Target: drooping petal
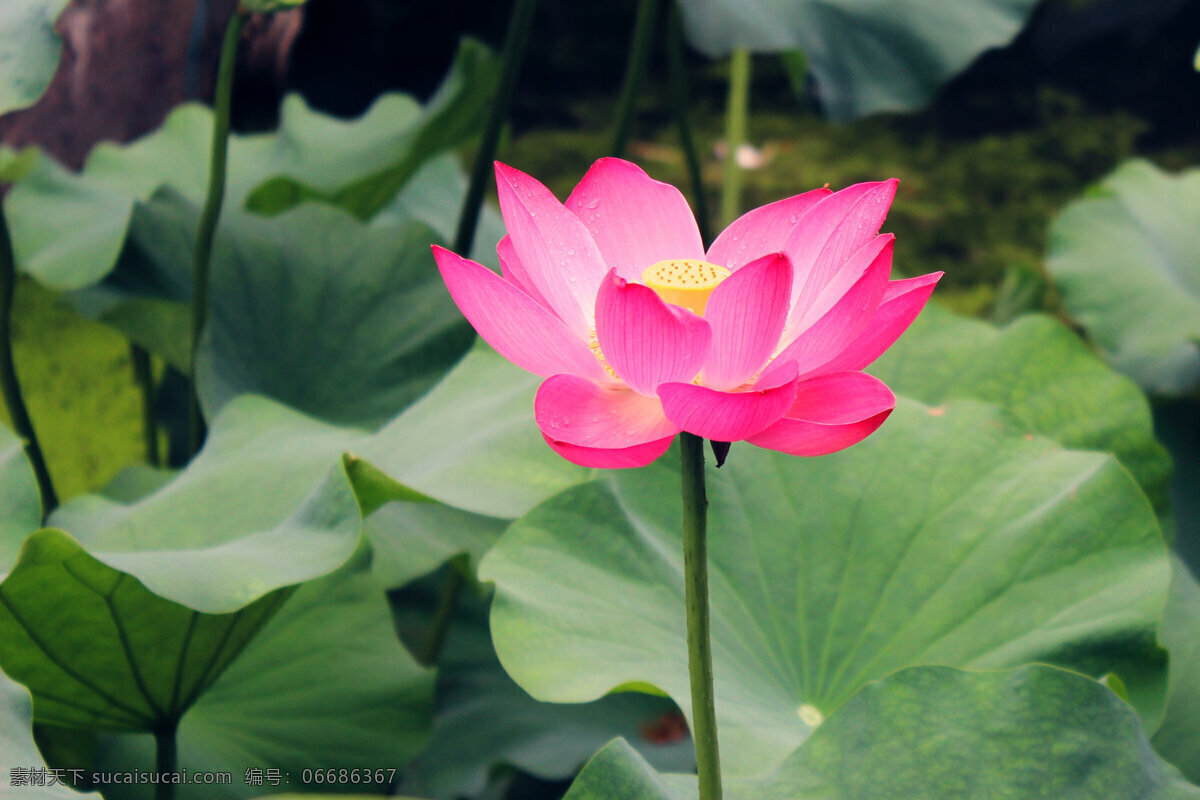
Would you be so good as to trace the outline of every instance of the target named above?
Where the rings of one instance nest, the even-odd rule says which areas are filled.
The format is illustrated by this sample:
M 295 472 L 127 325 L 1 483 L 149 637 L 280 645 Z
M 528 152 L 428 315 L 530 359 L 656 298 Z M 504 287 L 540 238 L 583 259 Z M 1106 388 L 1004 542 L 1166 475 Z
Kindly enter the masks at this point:
M 653 398 L 660 383 L 692 380 L 701 369 L 710 350 L 711 332 L 707 322 L 689 311 L 667 304 L 648 286 L 628 282 L 611 270 L 599 288 L 596 303 L 596 335 L 602 353 L 622 381 L 639 393 Z
M 749 381 L 766 362 L 776 348 L 788 314 L 792 272 L 790 261 L 783 254 L 771 254 L 744 266 L 722 282 L 713 292 L 707 304 L 705 319 L 712 329 L 712 346 L 704 368 L 702 381 L 705 385 L 718 390 L 733 389 Z
M 859 184 L 845 188 L 824 199 L 805 216 L 792 232 L 785 250 L 793 262 L 796 274 L 792 292 L 792 311 L 785 336 L 799 324 L 811 307 L 818 306 L 817 316 L 823 314 L 846 290 L 853 281 L 845 282 L 840 291 L 826 292 L 826 286 L 830 284 L 851 255 L 873 239 L 883 223 L 899 182 L 892 180 Z
M 943 273 L 938 272 L 907 279 L 890 281 L 879 308 L 861 332 L 834 358 L 821 367 L 822 372 L 863 369 L 889 348 L 919 315 Z
M 582 222 L 570 212 L 539 182 L 516 169 L 497 163 L 495 167 L 501 212 L 515 253 L 529 280 L 558 316 L 582 339 L 590 333 L 590 317 L 596 289 L 606 270 L 601 253 Z
M 704 259 L 704 248 L 694 216 L 683 196 L 676 187 L 650 178 L 640 167 L 619 158 L 602 158 L 595 163 L 572 192 L 565 205 L 588 229 L 608 267 L 616 268 L 618 275 L 628 280 L 638 280 L 644 269 L 661 260 L 674 259 Z
M 567 460 L 582 467 L 615 469 L 624 468 L 634 468 L 648 465 L 666 452 L 674 437 L 669 436 L 659 440 L 624 448 L 609 449 L 584 447 L 554 440 L 542 434 L 547 443 L 554 451 Z
M 679 433 L 679 428 L 664 416 L 661 402 L 656 397 L 647 397 L 622 387 L 604 387 L 576 376 L 563 374 L 552 376 L 542 383 L 535 397 L 535 419 L 542 433 L 551 440 L 590 448 L 619 449 L 653 442 Z
M 706 258 L 709 262 L 724 266 L 732 272 L 766 254 L 784 251 L 791 233 L 804 215 L 826 197 L 834 193 L 829 190 L 821 188 L 788 198 L 751 210 L 737 219 L 721 232 L 708 250 Z
M 466 318 L 480 335 L 505 358 L 527 371 L 544 376 L 567 373 L 600 381 L 611 380 L 585 341 L 575 335 L 561 320 L 519 288 L 505 280 L 484 266 L 435 245 L 433 251 L 439 270 L 452 297 Z
M 511 283 L 518 286 L 534 299 L 549 309 L 549 305 L 530 279 L 527 272 L 517 256 L 510 237 L 506 235 L 497 243 L 497 255 L 501 268 L 502 276 Z
M 846 271 L 858 274 L 858 279 L 834 306 L 811 326 L 799 332 L 795 339 L 781 352 L 774 363 L 795 362 L 802 378 L 838 356 L 868 324 L 878 309 L 888 285 L 892 261 L 894 237 L 890 234 L 878 236 L 852 256 Z M 762 375 L 763 380 L 770 380 L 771 366 Z
M 743 392 L 725 392 L 689 383 L 666 383 L 658 388 L 666 416 L 681 429 L 699 436 L 718 441 L 731 442 L 746 439 L 778 422 L 793 404 L 798 383 L 793 372 L 791 379 L 779 386 L 755 386 Z
M 885 384 L 867 373 L 857 372 L 837 372 L 800 382 L 793 404 L 783 419 L 761 432 L 749 438 L 751 444 L 800 456 L 816 456 L 832 453 L 857 443 L 879 428 L 895 406 L 895 397 Z

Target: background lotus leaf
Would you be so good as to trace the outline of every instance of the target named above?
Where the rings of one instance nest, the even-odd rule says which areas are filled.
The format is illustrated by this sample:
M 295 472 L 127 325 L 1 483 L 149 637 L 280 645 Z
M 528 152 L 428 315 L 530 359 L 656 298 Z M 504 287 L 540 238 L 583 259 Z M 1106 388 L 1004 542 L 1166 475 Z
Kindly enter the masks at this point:
M 1170 652 L 1170 674 L 1166 710 L 1161 725 L 1152 738 L 1155 748 L 1193 781 L 1200 781 L 1200 733 L 1195 722 L 1200 718 L 1200 587 L 1185 564 L 1174 560 L 1170 600 L 1163 618 L 1160 636 L 1162 643 Z
M 1023 800 L 1108 800 L 1119 796 L 1156 800 L 1190 800 L 1200 797 L 1200 789 L 1188 783 L 1149 748 L 1135 713 L 1107 689 L 1077 674 L 1042 666 L 1029 666 L 1007 672 L 971 673 L 940 667 L 913 667 L 865 686 L 772 774 L 763 778 L 725 780 L 725 796 L 732 800 L 892 800 L 896 798 L 1019 797 Z M 693 776 L 658 776 L 624 741 L 616 741 L 597 754 L 581 774 L 564 800 L 691 800 L 697 796 Z
M 1200 388 L 1200 259 L 1200 169 L 1172 175 L 1147 162 L 1135 159 L 1123 165 L 1059 214 L 1051 226 L 1046 267 L 1058 287 L 1066 311 L 1082 326 L 1112 364 L 1150 392 L 1171 395 L 1188 393 Z
M 1154 412 L 1156 432 L 1169 449 L 1175 468 L 1169 489 L 1170 513 L 1164 524 L 1165 529 L 1173 532 L 1173 547 L 1193 571 L 1200 569 L 1200 493 L 1195 490 L 1200 484 L 1200 425 L 1196 424 L 1200 416 L 1200 398 L 1184 398 L 1156 403 Z
M 942 84 L 962 70 L 985 50 L 1007 44 L 1019 31 L 1036 5 L 1036 0 L 964 0 L 949 4 L 931 0 L 679 0 L 690 42 L 709 56 L 718 57 L 742 47 L 756 52 L 800 49 L 815 77 L 823 109 L 833 120 L 844 121 L 880 111 L 914 110 L 928 103 Z
M 32 771 L 40 770 L 45 782 L 45 772 L 48 768 L 33 738 L 32 731 L 33 714 L 31 697 L 27 689 L 9 678 L 0 670 L 0 751 L 5 754 L 4 770 L 0 778 L 0 799 L 5 800 L 100 800 L 99 795 L 92 793 L 81 793 L 59 783 L 50 786 L 32 784 Z M 31 777 L 30 782 L 21 781 L 22 785 L 14 785 L 13 767 L 29 770 L 24 774 Z
M 270 591 L 331 573 L 349 558 L 360 541 L 361 518 L 355 493 L 340 456 L 359 433 L 318 422 L 263 398 L 245 397 L 233 402 L 213 424 L 205 447 L 189 466 L 151 494 L 127 500 L 101 495 L 84 496 L 64 505 L 51 518 L 53 524 L 70 532 L 94 557 L 137 578 L 157 594 L 209 614 L 233 611 Z
M 483 556 L 488 552 L 508 525 L 510 520 L 475 514 L 438 503 L 388 502 L 364 520 L 364 531 L 372 546 L 372 569 L 381 585 L 391 588 L 402 587 L 414 580 L 433 571 L 457 556 L 466 556 L 463 568 L 472 574 Z
M 515 767 L 544 779 L 567 779 L 600 747 L 614 736 L 624 736 L 660 770 L 683 771 L 694 769 L 694 751 L 683 720 L 674 703 L 665 698 L 632 692 L 615 693 L 588 704 L 539 703 L 514 683 L 497 660 L 487 625 L 488 595 L 462 597 L 438 662 L 437 708 L 433 737 L 427 749 L 416 759 L 402 787 L 408 794 L 447 799 L 479 796 L 488 785 L 488 778 L 505 766 Z M 439 597 L 434 581 L 423 581 L 397 595 L 402 630 L 414 632 L 410 639 L 422 636 Z
M 0 10 L 0 114 L 31 105 L 40 97 L 49 84 L 57 67 L 61 50 L 61 41 L 53 26 L 68 0 L 7 0 Z
M 1164 503 L 1172 463 L 1163 446 L 1156 440 L 1148 402 L 1133 382 L 1105 366 L 1074 333 L 1052 317 L 1038 314 L 1022 316 L 1003 328 L 960 316 L 930 304 L 913 325 L 869 370 L 896 392 L 932 405 L 956 398 L 971 398 L 1000 405 L 1015 414 L 1032 430 L 1069 448 L 1111 451 L 1134 475 L 1158 507 Z
M 0 585 L 0 665 L 11 676 L 33 691 L 37 721 L 59 726 L 106 730 L 153 731 L 182 714 L 225 668 L 287 597 L 287 590 L 278 590 L 233 613 L 206 615 L 155 595 L 137 580 L 94 559 L 64 532 L 48 529 L 32 535 L 24 545 L 19 560 Z
M 271 220 L 238 211 L 226 214 L 213 248 L 210 317 L 197 358 L 199 392 L 206 417 L 210 418 L 239 393 L 268 395 L 296 409 L 335 423 L 376 428 L 430 388 L 470 346 L 474 335 L 443 286 L 427 246 L 438 237 L 429 227 L 412 221 L 398 226 L 366 226 L 338 209 L 308 204 Z M 140 246 L 135 264 L 125 257 L 113 276 L 129 295 L 176 301 L 174 329 L 181 341 L 141 340 L 143 345 L 165 357 L 186 350 L 190 330 L 191 258 L 199 210 L 178 193 L 165 189 L 137 207 L 130 231 Z M 154 309 L 143 308 L 132 319 L 155 318 Z M 112 309 L 105 312 L 109 322 L 119 323 Z
M 185 715 L 178 733 L 180 766 L 189 770 L 230 771 L 233 780 L 227 786 L 181 786 L 176 796 L 182 800 L 220 800 L 300 789 L 305 769 L 396 769 L 397 776 L 428 739 L 432 718 L 433 672 L 418 666 L 396 638 L 386 600 L 369 573 L 365 558 L 357 558 L 337 573 L 301 586 L 237 659 Z M 147 736 L 111 736 L 101 739 L 97 764 L 103 770 L 150 769 L 154 762 L 153 741 Z M 290 782 L 277 787 L 248 785 L 244 774 L 250 768 L 277 768 Z M 106 786 L 106 800 L 151 797 L 150 786 Z M 378 784 L 366 783 L 357 786 L 360 791 L 382 791 Z
M 0 424 L 0 506 L 4 511 L 0 516 L 0 574 L 6 572 L 15 560 L 24 537 L 40 527 L 41 503 L 36 480 L 20 438 Z
M 149 199 L 158 187 L 167 185 L 197 204 L 204 200 L 213 115 L 206 107 L 187 103 L 175 109 L 158 130 L 128 145 L 101 144 L 92 151 L 82 173 L 76 175 L 45 158 L 18 184 L 5 202 L 19 268 L 55 289 L 76 289 L 99 282 L 114 266 L 123 249 L 136 201 Z M 486 108 L 492 85 L 491 58 L 483 46 L 466 39 L 435 103 L 425 110 L 407 95 L 384 95 L 359 119 L 348 122 L 311 110 L 299 96 L 289 96 L 283 103 L 278 132 L 230 137 L 226 208 L 241 209 L 258 186 L 283 176 L 321 190 L 304 198 L 317 199 L 361 178 L 395 173 L 390 194 L 375 190 L 376 211 L 384 207 L 424 160 L 453 147 L 469 136 Z M 278 203 L 275 211 L 291 206 Z
M 541 379 L 517 368 L 481 342 L 433 389 L 367 441 L 357 453 L 395 479 L 446 504 L 478 514 L 513 519 L 555 493 L 586 479 L 591 471 L 568 463 L 553 453 L 545 443 L 533 419 L 533 398 Z

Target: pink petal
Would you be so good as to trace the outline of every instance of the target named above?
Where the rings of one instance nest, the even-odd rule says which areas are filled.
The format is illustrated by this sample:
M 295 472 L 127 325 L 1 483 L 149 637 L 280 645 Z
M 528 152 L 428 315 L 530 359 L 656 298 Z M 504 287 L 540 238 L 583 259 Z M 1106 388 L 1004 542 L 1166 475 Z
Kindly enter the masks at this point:
M 898 180 L 858 184 L 844 189 L 824 199 L 803 218 L 793 231 L 785 249 L 797 270 L 792 292 L 793 307 L 787 330 L 797 329 L 811 307 L 816 307 L 815 313 L 818 318 L 846 291 L 853 280 L 844 281 L 837 287 L 826 288 L 839 273 L 850 256 L 874 238 L 883 222 L 895 194 Z
M 704 259 L 704 248 L 693 213 L 681 193 L 674 186 L 654 180 L 636 165 L 618 158 L 603 158 L 596 161 L 566 201 L 566 207 L 582 221 L 598 246 L 606 265 L 628 280 L 638 280 L 645 269 L 658 261 L 670 259 Z
M 763 257 L 743 267 L 721 283 L 712 293 L 705 311 L 705 319 L 712 328 L 712 347 L 704 368 L 703 384 L 712 388 L 722 390 L 732 389 L 750 381 L 776 349 L 788 312 L 792 273 L 790 261 L 782 254 L 771 254 Z
M 878 310 L 865 327 L 839 355 L 821 367 L 822 372 L 863 369 L 887 350 L 912 323 L 922 310 L 943 273 L 939 272 L 908 279 L 890 281 Z
M 751 210 L 730 224 L 714 241 L 708 251 L 707 260 L 712 263 L 724 266 L 732 271 L 766 254 L 784 251 L 790 234 L 805 214 L 827 196 L 833 194 L 830 190 L 822 188 L 788 198 Z
M 802 331 L 779 355 L 773 364 L 795 362 L 802 378 L 836 357 L 853 341 L 872 319 L 880 304 L 888 285 L 892 261 L 894 238 L 890 233 L 876 237 L 853 256 L 845 270 L 859 275 L 857 280 L 835 305 L 810 327 Z M 770 380 L 771 366 L 762 375 L 762 380 Z
M 527 272 L 517 256 L 509 236 L 505 235 L 497 244 L 497 255 L 501 268 L 502 276 L 511 283 L 521 288 L 531 297 L 547 308 L 551 308 L 530 280 Z
M 622 381 L 641 394 L 654 397 L 660 383 L 691 380 L 698 374 L 710 351 L 711 333 L 707 322 L 689 311 L 666 303 L 649 287 L 629 282 L 617 276 L 614 269 L 600 285 L 596 302 L 596 333 L 601 352 Z
M 573 375 L 554 375 L 542 383 L 536 395 L 534 406 L 536 421 L 544 436 L 555 441 L 592 448 L 619 449 L 654 442 L 678 433 L 680 429 L 667 419 L 657 398 L 642 395 L 624 388 L 604 387 Z
M 562 321 L 524 292 L 484 266 L 435 245 L 433 251 L 439 270 L 454 301 L 475 330 L 506 359 L 532 373 L 544 376 L 567 373 L 602 381 L 611 380 L 586 343 L 569 330 Z
M 756 386 L 744 392 L 725 392 L 689 383 L 667 383 L 659 387 L 663 410 L 668 418 L 683 430 L 708 439 L 730 442 L 746 439 L 777 422 L 793 404 L 797 383 L 794 374 L 789 381 L 778 386 Z
M 546 442 L 554 451 L 567 460 L 580 466 L 592 468 L 634 468 L 648 465 L 666 452 L 675 437 L 669 436 L 659 440 L 624 448 L 609 449 L 584 447 L 554 440 L 544 435 Z
M 855 444 L 877 430 L 894 408 L 896 398 L 884 383 L 863 372 L 839 372 L 825 375 L 799 383 L 794 402 L 786 417 L 760 433 L 749 438 L 751 444 L 799 456 L 817 456 L 835 452 Z
M 582 222 L 563 207 L 544 186 L 526 174 L 497 162 L 495 166 L 501 212 L 516 256 L 531 283 L 554 311 L 579 337 L 586 338 L 590 332 L 590 317 L 596 289 L 606 270 L 601 253 Z

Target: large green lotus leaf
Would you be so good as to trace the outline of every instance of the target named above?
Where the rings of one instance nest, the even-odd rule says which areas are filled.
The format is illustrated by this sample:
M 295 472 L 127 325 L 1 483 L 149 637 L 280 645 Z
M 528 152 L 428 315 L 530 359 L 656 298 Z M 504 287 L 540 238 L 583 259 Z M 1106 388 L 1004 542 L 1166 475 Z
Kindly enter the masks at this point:
M 694 768 L 694 752 L 676 705 L 666 698 L 636 693 L 612 694 L 592 703 L 566 705 L 537 702 L 513 682 L 496 658 L 487 625 L 488 598 L 472 595 L 461 598 L 438 663 L 437 708 L 432 741 L 410 768 L 402 790 L 415 795 L 449 799 L 480 796 L 495 768 L 508 764 L 547 780 L 568 779 L 596 750 L 616 735 L 628 738 L 658 769 L 683 771 Z M 419 641 L 437 603 L 438 589 L 427 580 L 396 595 L 401 630 L 413 630 Z
M 745 446 L 736 446 L 725 468 L 708 470 L 714 666 L 724 765 L 730 775 L 761 773 L 774 767 L 812 731 L 812 722 L 836 709 L 863 684 L 906 666 L 931 663 L 991 669 L 1044 660 L 1098 676 L 1116 671 L 1152 723 L 1162 704 L 1164 658 L 1155 643 L 1155 629 L 1165 601 L 1169 570 L 1161 534 L 1149 503 L 1126 471 L 1110 456 L 1068 450 L 1029 433 L 1019 421 L 992 406 L 962 400 L 933 409 L 903 400 L 879 434 L 845 452 L 808 460 Z M 538 699 L 566 702 L 590 701 L 621 685 L 659 686 L 689 712 L 677 467 L 666 459 L 639 471 L 623 471 L 562 493 L 512 525 L 482 564 L 479 577 L 498 584 L 491 624 L 498 654 L 512 677 Z
M 21 440 L 4 426 L 0 424 L 0 506 L 3 510 L 0 514 L 0 574 L 5 573 L 15 560 L 25 536 L 37 529 L 41 522 L 41 502 L 37 484 Z
M 65 532 L 48 529 L 33 534 L 26 542 L 16 565 L 0 585 L 0 667 L 33 692 L 37 720 L 54 726 L 151 732 L 183 712 L 220 674 L 286 598 L 288 590 L 280 589 L 231 614 L 204 614 L 158 596 L 132 576 L 97 561 Z
M 190 466 L 152 494 L 127 501 L 97 494 L 68 502 L 51 517 L 52 524 L 70 532 L 102 563 L 131 574 L 162 597 L 208 613 L 231 612 L 275 589 L 323 576 L 346 562 L 360 539 L 361 519 L 357 499 L 340 455 L 363 434 L 321 423 L 263 398 L 245 397 L 231 403 L 214 422 L 204 448 Z
M 225 324 L 212 333 L 222 351 L 202 350 L 216 366 L 214 386 L 203 386 L 216 402 L 234 393 L 251 390 L 280 395 L 292 404 L 335 419 L 362 422 L 392 415 L 464 351 L 471 333 L 441 284 L 428 252 L 429 243 L 453 237 L 467 182 L 453 155 L 431 159 L 408 183 L 395 201 L 366 228 L 335 211 L 307 206 L 274 222 L 235 211 L 226 212 L 219 232 L 213 274 L 214 321 Z M 107 323 L 180 370 L 188 370 L 191 330 L 190 307 L 192 255 L 197 214 L 191 202 L 169 189 L 162 189 L 149 202 L 136 202 L 126 243 L 115 272 L 107 282 L 68 294 L 68 299 L 83 315 Z M 505 231 L 496 211 L 486 206 L 472 252 L 477 261 L 496 263 L 495 246 Z M 382 385 L 355 392 L 342 387 L 340 380 L 313 380 L 303 371 L 280 367 L 304 362 L 313 370 L 346 369 L 358 380 L 368 375 L 380 375 Z M 262 342 L 272 342 L 284 351 L 264 360 Z M 332 352 L 332 365 L 316 363 L 312 353 Z M 345 328 L 345 335 L 331 335 L 330 325 Z M 276 283 L 292 290 L 281 297 Z M 277 314 L 264 312 L 282 305 Z
M 1160 636 L 1162 643 L 1170 652 L 1171 661 L 1166 710 L 1160 727 L 1153 735 L 1152 742 L 1159 752 L 1178 767 L 1193 781 L 1200 781 L 1200 654 L 1200 586 L 1185 564 L 1176 559 L 1173 563 L 1173 573 L 1170 596 L 1162 623 Z
M 56 289 L 74 289 L 96 283 L 112 269 L 122 251 L 136 202 L 147 199 L 164 183 L 198 204 L 204 199 L 212 134 L 212 112 L 204 106 L 187 104 L 175 109 L 157 131 L 128 145 L 101 144 L 93 150 L 81 175 L 73 174 L 46 158 L 13 189 L 5 203 L 19 267 L 41 282 Z M 489 92 L 492 78 L 478 66 L 488 60 L 479 44 L 465 42 L 440 94 L 440 105 L 425 110 L 405 95 L 383 95 L 359 120 L 345 121 L 311 110 L 297 94 L 284 100 L 278 132 L 230 137 L 226 209 L 240 209 L 257 186 L 278 176 L 288 176 L 309 186 L 331 192 L 359 178 L 373 176 L 411 159 L 416 141 L 439 144 L 437 151 L 424 151 L 423 158 L 455 146 L 465 134 L 457 110 L 478 114 L 481 93 Z M 392 197 L 380 197 L 380 208 Z
M 965 68 L 985 50 L 1005 45 L 1015 37 L 1036 5 L 1036 0 L 959 0 L 950 4 L 936 0 L 679 0 L 690 42 L 712 57 L 726 55 L 738 47 L 757 51 L 801 50 L 814 75 L 824 111 L 835 120 L 844 121 L 876 112 L 912 110 L 928 104 L 942 84 Z
M 60 57 L 61 41 L 54 29 L 55 22 L 69 0 L 7 0 L 0 8 L 0 114 L 31 105 L 43 94 L 55 72 Z
M 392 143 L 386 152 L 376 155 L 381 166 L 370 171 L 356 169 L 356 174 L 318 173 L 317 180 L 301 171 L 288 171 L 256 188 L 247 199 L 247 207 L 263 215 L 277 213 L 311 199 L 342 207 L 361 219 L 369 219 L 389 204 L 425 161 L 458 145 L 477 134 L 492 103 L 499 73 L 497 59 L 483 44 L 470 39 L 463 39 L 451 69 L 438 91 L 424 108 L 419 123 L 406 129 L 403 138 Z
M 428 246 L 437 237 L 429 227 L 412 221 L 396 227 L 367 226 L 335 208 L 309 204 L 272 219 L 234 211 L 223 219 L 213 250 L 210 315 L 196 363 L 198 387 L 205 416 L 211 419 L 232 399 L 241 394 L 263 394 L 332 423 L 377 427 L 425 392 L 468 350 L 474 335 L 441 282 Z M 136 265 L 123 260 L 113 277 L 137 295 L 158 295 L 184 309 L 191 296 L 190 260 L 198 214 L 191 202 L 167 188 L 137 208 L 131 230 L 139 245 Z M 183 342 L 143 342 L 166 357 L 182 348 Z M 108 322 L 121 324 L 109 311 Z
M 479 343 L 436 387 L 353 451 L 402 484 L 446 504 L 478 514 L 513 520 L 555 493 L 584 480 L 595 472 L 571 464 L 553 453 L 545 443 L 533 419 L 533 397 L 541 379 L 514 366 L 485 345 Z
M 288 780 L 273 791 L 298 790 L 304 769 L 395 769 L 397 776 L 428 740 L 432 721 L 434 673 L 418 666 L 397 640 L 385 597 L 369 574 L 364 558 L 357 558 L 337 573 L 301 586 L 242 653 L 182 719 L 178 737 L 181 769 L 232 772 L 232 783 L 224 786 L 181 786 L 177 795 L 182 800 L 216 800 L 251 797 L 273 790 L 270 786 L 250 786 L 245 781 L 246 769 L 279 769 Z M 110 771 L 151 770 L 155 757 L 150 736 L 104 736 L 98 749 L 97 768 Z M 151 786 L 106 786 L 107 800 L 151 797 Z M 381 786 L 367 782 L 353 786 L 356 791 L 381 791 Z
M 1157 506 L 1164 502 L 1172 460 L 1155 438 L 1149 404 L 1134 383 L 1105 366 L 1074 333 L 1052 318 L 1041 314 L 1021 317 L 1002 329 L 930 305 L 901 339 L 869 369 L 896 392 L 932 405 L 956 398 L 978 399 L 1006 407 L 1034 431 L 1070 448 L 1110 451 L 1132 472 Z
M 37 785 L 37 781 L 47 784 L 47 765 L 34 740 L 32 733 L 33 707 L 29 691 L 0 671 L 0 751 L 6 759 L 0 766 L 4 769 L 0 779 L 0 800 L 63 800 L 92 798 L 98 800 L 100 796 L 94 793 L 81 794 L 57 782 L 50 786 Z M 26 770 L 18 774 L 15 768 Z
M 1146 161 L 1136 160 L 1126 163 L 1061 212 L 1051 225 L 1047 268 L 1057 285 L 1066 311 L 1078 321 L 1117 369 L 1134 378 L 1147 392 L 1182 395 L 1200 387 L 1200 169 L 1171 176 Z
M 943 667 L 914 667 L 869 684 L 843 706 L 771 775 L 758 779 L 725 779 L 725 796 L 731 800 L 867 800 L 989 798 L 1020 798 L 1024 800 L 1106 800 L 1137 797 L 1146 800 L 1194 800 L 1200 793 L 1150 749 L 1136 714 L 1110 691 L 1083 676 L 1043 666 L 1030 666 L 1006 672 L 970 673 Z M 691 800 L 697 796 L 694 776 L 659 775 L 620 739 L 598 753 L 579 776 L 564 800 Z

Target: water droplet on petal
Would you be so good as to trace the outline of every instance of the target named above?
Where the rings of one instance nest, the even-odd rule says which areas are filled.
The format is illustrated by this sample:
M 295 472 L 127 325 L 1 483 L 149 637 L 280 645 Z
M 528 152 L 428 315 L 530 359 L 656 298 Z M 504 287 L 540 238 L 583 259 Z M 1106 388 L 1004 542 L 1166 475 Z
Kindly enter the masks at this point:
M 594 209 L 599 206 L 600 202 L 600 198 L 595 198 L 585 205 L 584 207 L 588 209 Z

